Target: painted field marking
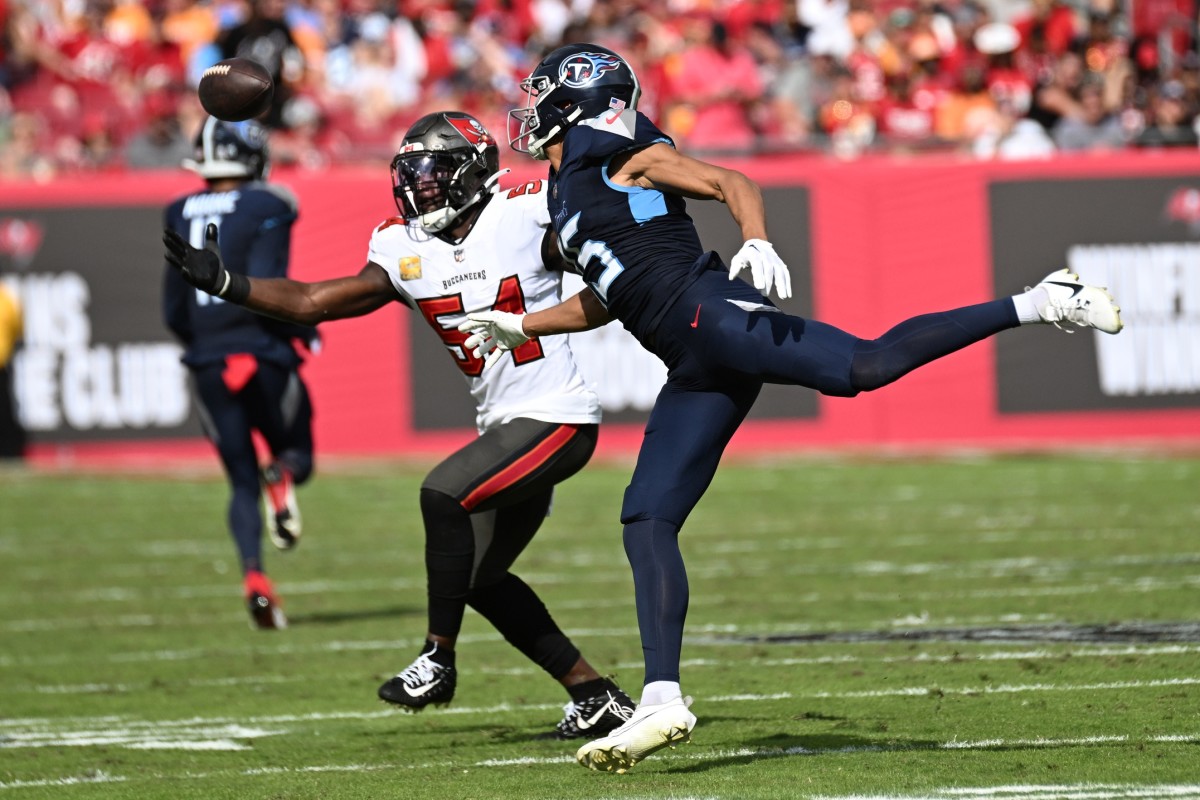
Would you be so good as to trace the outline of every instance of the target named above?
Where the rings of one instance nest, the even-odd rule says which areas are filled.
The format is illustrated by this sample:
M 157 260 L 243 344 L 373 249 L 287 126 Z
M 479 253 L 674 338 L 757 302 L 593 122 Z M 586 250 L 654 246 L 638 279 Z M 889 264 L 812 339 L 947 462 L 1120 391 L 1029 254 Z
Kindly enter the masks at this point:
M 389 640 L 334 641 L 302 646 L 285 645 L 232 648 L 222 651 L 225 655 L 301 655 L 314 653 L 347 652 L 403 651 L 422 645 L 423 638 Z M 826 621 L 819 627 L 793 623 L 762 626 L 714 625 L 689 627 L 684 642 L 690 647 L 718 647 L 741 646 L 744 642 L 721 638 L 712 638 L 713 634 L 735 636 L 746 631 L 756 634 L 801 634 L 849 628 L 849 623 Z M 994 617 L 946 618 L 933 619 L 926 617 L 911 619 L 868 622 L 861 625 L 863 629 L 921 628 L 925 626 L 980 625 L 1011 625 L 1033 622 L 1038 623 L 1067 624 L 1047 615 L 1024 616 L 1008 614 Z M 103 660 L 114 663 L 137 663 L 161 661 L 184 661 L 213 657 L 213 651 L 208 649 L 180 650 L 160 650 L 131 651 L 104 654 Z M 18 666 L 44 666 L 77 662 L 78 656 L 72 653 L 34 658 L 0 654 L 0 668 Z M 636 628 L 606 629 L 586 629 L 570 628 L 566 631 L 572 638 L 607 637 L 637 637 Z M 462 635 L 458 641 L 465 644 L 500 642 L 499 633 L 488 633 Z M 808 661 L 801 659 L 793 663 L 829 663 L 821 660 Z M 1079 646 L 1080 642 L 1064 639 L 1061 643 Z M 970 644 L 985 646 L 987 642 L 979 641 Z
M 1144 594 L 1200 587 L 1200 574 L 1173 580 L 1141 577 L 1126 581 L 1112 580 L 1088 584 L 940 592 L 932 591 L 905 594 L 908 603 L 945 604 L 962 599 L 992 599 L 1071 596 L 1107 593 Z M 141 628 L 165 625 L 173 628 L 225 626 L 241 616 L 231 611 L 226 615 L 187 615 L 181 616 L 134 614 L 105 615 L 93 617 L 16 618 L 0 622 L 0 629 L 12 633 L 34 633 L 99 628 Z M 633 607 L 632 596 L 611 599 L 554 601 L 553 606 L 559 610 L 602 607 L 617 608 Z M 866 602 L 895 601 L 895 593 L 854 592 L 848 595 L 839 595 L 838 602 Z M 826 603 L 830 597 L 817 592 L 786 596 L 789 605 Z M 730 602 L 728 597 L 705 595 L 692 600 L 691 607 L 722 606 Z M 910 624 L 928 623 L 928 616 L 919 616 L 907 618 Z M 1021 615 L 1005 615 L 1010 622 Z M 223 589 L 219 594 L 230 595 L 229 589 Z M 895 625 L 898 621 L 894 619 L 885 624 Z M 1043 619 L 1050 619 L 1049 615 L 1038 615 Z M 282 589 L 280 594 L 293 594 Z
M 1151 785 L 1125 784 L 1100 784 L 1086 783 L 1059 785 L 1022 785 L 970 788 L 948 787 L 917 794 L 823 795 L 816 796 L 812 800 L 960 800 L 966 798 L 1009 800 L 1175 800 L 1183 798 L 1200 798 L 1200 784 L 1173 784 Z
M 248 726 L 265 726 L 336 720 L 373 720 L 401 715 L 399 711 L 390 708 L 371 712 L 359 711 L 257 716 L 248 718 L 223 717 L 149 721 L 105 717 L 95 718 L 32 718 L 0 721 L 0 748 L 37 747 L 59 744 L 122 744 L 128 741 L 178 741 L 190 735 L 201 740 L 219 738 L 254 738 L 246 733 L 258 730 Z M 1104 691 L 1169 687 L 1200 684 L 1200 678 L 1180 678 L 1149 681 L 1137 681 L 1074 685 L 1041 684 L 947 688 L 926 686 L 846 692 L 739 694 L 701 698 L 703 703 L 758 702 L 792 699 L 858 699 L 876 697 L 925 697 L 932 694 L 977 695 L 1055 691 Z M 452 707 L 440 711 L 439 715 L 511 714 L 560 708 L 559 704 L 533 704 L 516 706 L 502 703 L 486 707 Z M 87 725 L 92 727 L 77 731 L 62 730 L 64 725 Z M 276 735 L 286 731 L 264 731 L 261 735 Z M 163 732 L 168 729 L 179 731 L 169 736 Z M 967 743 L 968 749 L 979 745 Z
M 828 756 L 835 754 L 953 750 L 992 750 L 1011 747 L 1078 747 L 1165 741 L 1200 741 L 1200 734 L 1176 734 L 1139 739 L 1120 736 L 1073 739 L 1001 739 L 976 742 L 935 742 L 931 744 L 824 748 L 782 747 L 709 750 L 691 744 L 686 751 L 664 751 L 654 758 L 692 761 L 738 758 L 753 759 Z M 1200 784 L 1101 784 L 1081 783 L 1058 786 L 1013 786 L 933 789 L 924 794 L 821 795 L 817 800 L 1092 800 L 1181 798 L 1200 798 Z M 310 772 L 366 772 L 390 770 L 412 771 L 455 768 L 503 769 L 509 766 L 537 766 L 575 763 L 571 756 L 491 758 L 468 763 L 449 761 L 425 763 L 389 764 L 316 764 L 304 766 L 270 766 L 234 771 L 223 770 L 164 775 L 112 776 L 104 775 L 102 779 L 67 777 L 44 781 L 17 781 L 0 784 L 0 789 L 34 786 L 67 786 L 72 783 L 162 780 L 208 780 L 213 777 L 286 775 Z
M 984 750 L 1021 746 L 1048 748 L 1167 742 L 1200 742 L 1200 733 L 1138 738 L 1124 736 L 1053 739 L 985 740 L 973 743 L 961 742 L 879 746 L 856 746 L 837 748 L 760 748 L 708 749 L 690 744 L 686 750 L 664 751 L 654 758 L 684 761 L 701 761 L 736 758 L 755 759 L 889 752 L 902 752 L 973 749 Z M 823 796 L 820 800 L 850 800 L 855 797 L 873 800 L 958 800 L 974 798 L 1004 798 L 1008 800 L 1052 800 L 1060 797 L 1064 800 L 1107 800 L 1111 798 L 1179 798 L 1200 796 L 1200 785 L 1106 785 L 1080 784 L 1059 786 L 1014 786 L 936 789 L 926 795 L 865 795 Z M 167 779 L 203 780 L 221 777 L 337 772 L 367 772 L 393 770 L 411 771 L 454 768 L 499 768 L 572 764 L 574 757 L 564 756 L 497 758 L 469 762 L 451 761 L 399 764 L 332 764 L 297 767 L 262 767 L 233 771 L 221 770 L 203 773 L 139 775 L 135 778 L 107 775 L 93 782 L 152 781 Z M 0 789 L 89 783 L 89 778 L 66 777 L 39 781 L 0 783 Z M 1086 795 L 1090 791 L 1110 792 L 1096 798 Z M 1056 796 L 1055 791 L 1066 792 Z
M 270 730 L 254 727 L 247 727 L 236 723 L 208 725 L 200 724 L 179 725 L 147 723 L 141 725 L 135 724 L 128 727 L 108 726 L 96 729 L 71 731 L 29 731 L 6 730 L 0 737 L 0 749 L 23 749 L 49 747 L 74 747 L 115 746 L 130 749 L 213 750 L 233 751 L 248 750 L 250 746 L 238 741 L 284 734 L 287 730 Z M 170 734 L 164 733 L 163 728 L 170 728 Z
M 935 654 L 923 652 L 900 656 L 865 657 L 850 655 L 762 659 L 752 656 L 746 660 L 758 667 L 814 666 L 859 663 L 964 663 L 998 661 L 1097 658 L 1120 656 L 1190 655 L 1200 653 L 1200 645 L 1182 645 L 1142 646 L 1131 645 L 1122 647 L 1102 647 L 1058 651 L 1040 650 L 999 651 L 974 654 Z M 153 682 L 128 683 L 38 684 L 8 687 L 10 691 L 56 695 L 133 693 L 155 689 Z M 213 679 L 185 679 L 180 681 L 181 686 L 195 687 L 285 684 L 311 680 L 310 676 L 293 674 L 237 677 Z M 540 668 L 522 666 L 509 668 L 465 667 L 459 673 L 508 676 L 541 675 Z M 683 668 L 703 668 L 724 666 L 730 662 L 720 659 L 699 658 L 681 661 Z M 640 661 L 618 662 L 611 667 L 616 670 L 636 669 L 644 666 Z
M 952 574 L 956 580 L 1009 577 L 1014 576 L 1052 578 L 1073 571 L 1092 571 L 1117 567 L 1151 567 L 1200 565 L 1200 553 L 1144 553 L 1089 559 L 1065 558 L 1045 559 L 1030 557 L 968 560 L 954 563 L 932 562 L 899 562 L 871 560 L 848 563 L 808 563 L 781 567 L 774 563 L 757 565 L 701 562 L 689 568 L 689 575 L 695 579 L 736 577 L 749 578 L 764 575 L 799 576 L 828 575 L 855 575 L 859 576 Z M 101 586 L 59 593 L 63 602 L 129 602 L 164 597 L 191 599 L 231 596 L 232 589 L 227 585 L 205 584 L 147 591 L 127 586 Z M 278 588 L 283 595 L 329 594 L 350 592 L 419 590 L 424 588 L 424 578 L 378 580 L 328 580 L 281 583 Z M 572 572 L 523 572 L 524 579 L 533 585 L 629 583 L 628 569 L 606 571 Z M 18 605 L 29 602 L 28 595 L 21 593 L 0 596 L 0 605 Z
M 899 696 L 927 696 L 931 694 L 973 695 L 1004 694 L 1050 691 L 1096 691 L 1200 685 L 1200 678 L 1189 677 L 1143 681 L 1123 681 L 1076 685 L 1041 684 L 1007 685 L 949 688 L 933 686 L 900 688 L 891 690 L 870 690 L 847 692 L 819 692 L 802 696 L 820 699 L 852 699 Z
M 82 776 L 66 776 L 61 778 L 24 781 L 20 780 L 4 782 L 0 780 L 0 790 L 8 789 L 52 787 L 61 787 L 85 784 L 119 783 L 127 781 L 127 777 L 110 775 L 102 771 L 97 771 L 91 774 Z

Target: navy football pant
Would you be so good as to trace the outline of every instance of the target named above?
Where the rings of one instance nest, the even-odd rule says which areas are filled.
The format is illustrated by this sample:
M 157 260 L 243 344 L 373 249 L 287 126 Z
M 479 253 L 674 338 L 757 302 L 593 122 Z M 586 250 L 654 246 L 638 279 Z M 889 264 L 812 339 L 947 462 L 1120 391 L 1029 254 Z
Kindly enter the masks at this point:
M 425 526 L 429 632 L 441 636 L 456 637 L 461 628 L 465 607 L 469 605 L 494 626 L 513 646 L 557 679 L 567 674 L 581 655 L 554 621 L 537 594 L 509 569 L 533 538 L 549 512 L 554 485 L 576 473 L 588 462 L 597 442 L 597 424 L 563 424 L 518 418 L 488 431 L 444 460 L 428 475 L 421 488 L 421 508 Z
M 678 681 L 680 652 L 689 588 L 677 541 L 678 532 L 712 480 L 724 449 L 748 412 L 764 383 L 801 385 L 829 395 L 848 397 L 887 385 L 917 367 L 1020 323 L 1010 298 L 904 320 L 875 340 L 863 340 L 833 326 L 780 312 L 743 280 L 729 281 L 725 272 L 713 270 L 702 273 L 669 309 L 645 344 L 664 360 L 670 373 L 650 415 L 636 467 L 622 504 L 623 540 L 633 571 L 638 619 L 646 665 L 645 681 Z
M 261 550 L 262 519 L 258 503 L 260 495 L 259 463 L 252 436 L 252 431 L 259 431 L 274 459 L 290 470 L 297 485 L 307 480 L 313 469 L 312 407 L 306 386 L 294 369 L 264 361 L 246 361 L 247 356 L 240 356 L 239 363 L 246 369 L 233 378 L 227 364 L 219 363 L 193 368 L 193 377 L 203 429 L 217 449 L 232 490 L 228 511 L 228 525 L 241 559 L 243 572 L 263 569 Z

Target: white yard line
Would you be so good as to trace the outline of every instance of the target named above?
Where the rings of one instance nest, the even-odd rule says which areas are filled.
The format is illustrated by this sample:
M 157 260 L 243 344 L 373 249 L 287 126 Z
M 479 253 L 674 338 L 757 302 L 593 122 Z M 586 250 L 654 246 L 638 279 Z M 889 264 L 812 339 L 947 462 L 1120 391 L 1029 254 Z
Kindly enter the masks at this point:
M 974 742 L 950 742 L 910 745 L 831 748 L 764 748 L 708 749 L 694 745 L 656 755 L 656 759 L 696 761 L 710 761 L 741 758 L 755 760 L 767 758 L 804 757 L 872 752 L 905 752 L 956 749 L 984 750 L 1017 747 L 1055 748 L 1106 745 L 1117 743 L 1200 742 L 1200 733 L 1147 737 L 1091 737 L 1072 739 L 999 739 Z M 936 789 L 924 794 L 887 794 L 819 796 L 815 800 L 990 800 L 1100 800 L 1200 797 L 1200 784 L 1137 785 L 1133 784 L 1069 784 L 1040 786 L 952 787 Z M 340 772 L 411 771 L 479 768 L 484 769 L 571 764 L 575 758 L 565 755 L 545 757 L 516 757 L 467 762 L 446 761 L 398 764 L 329 764 L 298 767 L 261 767 L 237 771 L 140 775 L 133 778 L 106 775 L 0 783 L 0 789 L 34 786 L 64 786 L 88 782 L 154 781 L 168 778 L 174 780 L 204 780 L 218 777 Z
M 7 720 L 0 719 L 0 749 L 28 746 L 44 746 L 39 743 L 56 738 L 65 741 L 73 737 L 85 739 L 107 735 L 119 738 L 134 738 L 145 735 L 161 736 L 166 729 L 210 732 L 225 737 L 239 738 L 239 734 L 224 731 L 220 726 L 234 726 L 229 730 L 246 731 L 253 727 L 336 720 L 372 720 L 400 715 L 401 711 L 385 708 L 373 711 L 342 711 L 248 717 L 197 717 L 175 720 L 136 720 L 117 717 L 31 718 Z M 1171 679 L 1081 684 L 1038 684 L 959 687 L 919 686 L 890 689 L 841 692 L 783 692 L 768 694 L 734 694 L 699 698 L 700 703 L 738 703 L 775 701 L 785 699 L 858 699 L 878 697 L 924 697 L 931 694 L 956 695 L 1016 694 L 1046 692 L 1135 690 L 1200 684 L 1200 677 Z M 557 703 L 517 705 L 501 703 L 489 706 L 452 706 L 439 711 L 438 715 L 463 715 L 517 713 L 558 709 Z M 85 725 L 86 729 L 73 731 L 63 730 L 66 725 Z M 968 749 L 978 746 L 979 742 L 966 744 Z
M 982 599 L 999 600 L 1011 598 L 1078 596 L 1105 593 L 1139 594 L 1200 588 L 1200 575 L 1189 575 L 1174 579 L 1163 579 L 1145 576 L 1127 579 L 1110 578 L 1082 584 L 945 591 L 907 592 L 902 599 L 909 604 L 948 604 L 965 599 Z M 228 625 L 240 616 L 231 609 L 227 615 L 181 615 L 118 614 L 90 617 L 16 618 L 0 622 L 0 631 L 12 633 L 36 633 L 97 628 L 191 627 Z M 555 609 L 633 608 L 633 596 L 623 593 L 618 597 L 578 600 L 554 601 Z M 835 599 L 816 591 L 802 594 L 772 595 L 765 599 L 776 598 L 789 606 L 830 603 Z M 893 601 L 900 599 L 894 592 L 852 592 L 836 596 L 837 603 Z M 94 589 L 86 602 L 109 601 L 132 601 L 140 599 L 128 590 L 115 588 Z M 225 586 L 197 590 L 194 596 L 233 597 L 238 593 Z M 280 590 L 282 596 L 321 594 L 321 590 L 311 587 L 294 588 L 282 583 Z M 724 605 L 728 598 L 704 595 L 693 599 L 692 607 Z M 705 577 L 702 570 L 692 569 L 688 573 L 695 581 Z M 386 590 L 416 591 L 413 585 L 400 590 L 393 586 Z M 720 574 L 707 577 L 722 577 L 726 574 L 723 567 Z
M 832 575 L 856 575 L 861 576 L 950 574 L 957 580 L 1009 577 L 1013 576 L 1051 578 L 1070 572 L 1091 572 L 1116 568 L 1200 565 L 1200 553 L 1157 553 L 1129 554 L 1100 558 L 1062 558 L 1044 559 L 1031 557 L 971 560 L 960 562 L 899 562 L 875 560 L 852 562 L 778 564 L 778 554 L 765 551 L 776 557 L 768 562 L 731 564 L 698 563 L 689 569 L 690 576 L 697 580 L 728 577 L 735 574 L 742 579 L 771 574 L 791 576 Z M 145 590 L 123 586 L 92 587 L 59 593 L 62 602 L 126 602 L 165 597 L 188 599 L 229 596 L 237 593 L 227 585 L 204 584 Z M 327 580 L 279 584 L 278 588 L 284 596 L 315 594 L 403 591 L 418 591 L 424 588 L 424 580 L 399 578 L 378 580 Z M 592 570 L 585 572 L 523 572 L 524 579 L 532 585 L 615 583 L 629 583 L 628 568 L 608 570 Z M 30 602 L 24 593 L 12 595 L 0 593 L 0 606 L 15 606 Z
M 803 696 L 821 699 L 853 699 L 879 697 L 914 696 L 926 696 L 932 694 L 972 695 L 1005 694 L 1052 691 L 1100 691 L 1198 685 L 1200 678 L 1175 678 L 1162 680 L 1113 682 L 1073 685 L 1065 684 L 988 685 L 972 687 L 948 688 L 937 686 L 909 687 L 886 690 L 870 690 L 850 692 L 820 692 Z
M 1200 784 L 1139 785 L 1135 784 L 1088 784 L 1070 785 L 1041 785 L 964 788 L 949 787 L 922 794 L 886 794 L 817 796 L 812 800 L 964 800 L 1087 800 L 1182 800 L 1188 798 L 1200 798 Z
M 997 661 L 1028 661 L 1052 659 L 1106 658 L 1120 656 L 1190 655 L 1200 653 L 1200 645 L 1132 645 L 1120 647 L 1099 646 L 1093 649 L 1061 650 L 1026 650 L 990 652 L 967 655 L 961 653 L 947 654 L 916 653 L 903 656 L 864 657 L 848 655 L 802 658 L 761 659 L 752 657 L 748 659 L 755 667 L 783 667 L 856 663 L 963 663 Z M 128 683 L 40 684 L 8 687 L 11 691 L 57 695 L 133 693 L 155 689 L 154 682 Z M 180 685 L 186 687 L 255 685 L 292 683 L 311 680 L 311 676 L 293 674 L 181 680 Z M 532 667 L 493 668 L 465 666 L 459 673 L 512 676 L 543 674 L 540 669 Z M 699 658 L 686 660 L 680 665 L 686 668 L 720 667 L 728 664 L 727 660 Z M 642 668 L 642 661 L 615 663 L 612 668 L 617 670 Z
M 0 780 L 0 790 L 7 789 L 54 787 L 62 787 L 85 784 L 119 783 L 127 781 L 127 777 L 110 775 L 101 771 L 97 771 L 93 774 L 84 776 L 69 776 L 60 778 L 24 781 L 20 780 L 4 782 Z
M 63 731 L 25 731 L 7 730 L 0 735 L 0 749 L 25 749 L 49 747 L 78 747 L 113 746 L 134 749 L 212 750 L 249 750 L 250 746 L 238 740 L 250 740 L 287 733 L 287 730 L 273 730 L 236 724 L 194 725 L 174 725 L 167 723 L 147 723 L 142 725 L 112 726 L 87 730 Z

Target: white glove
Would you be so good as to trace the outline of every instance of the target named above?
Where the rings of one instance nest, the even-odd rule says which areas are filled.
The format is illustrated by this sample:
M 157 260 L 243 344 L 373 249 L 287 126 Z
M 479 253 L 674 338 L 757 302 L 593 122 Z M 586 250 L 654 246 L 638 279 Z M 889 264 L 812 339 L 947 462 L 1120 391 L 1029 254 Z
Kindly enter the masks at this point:
M 729 279 L 733 279 L 745 268 L 750 268 L 753 286 L 766 298 L 774 285 L 779 298 L 786 299 L 791 297 L 791 280 L 788 268 L 775 252 L 773 247 L 769 242 L 759 239 L 748 239 L 731 261 Z
M 467 314 L 467 320 L 458 326 L 459 331 L 472 334 L 464 341 L 464 347 L 477 358 L 483 359 L 486 367 L 492 365 L 506 353 L 528 341 L 530 337 L 525 334 L 523 328 L 523 315 L 500 311 L 486 311 Z

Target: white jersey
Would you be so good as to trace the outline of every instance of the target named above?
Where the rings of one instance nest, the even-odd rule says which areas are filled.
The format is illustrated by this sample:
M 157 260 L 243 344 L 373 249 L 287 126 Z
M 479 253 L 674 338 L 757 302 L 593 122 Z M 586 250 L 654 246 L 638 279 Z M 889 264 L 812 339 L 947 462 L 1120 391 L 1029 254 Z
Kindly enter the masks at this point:
M 543 181 L 539 180 L 494 195 L 480 214 L 467 238 L 455 245 L 423 232 L 420 227 L 395 218 L 378 225 L 371 238 L 367 259 L 385 269 L 394 287 L 409 306 L 420 313 L 441 339 L 465 377 L 477 406 L 476 425 L 481 432 L 519 417 L 559 423 L 598 423 L 602 415 L 599 400 L 580 377 L 566 336 L 552 336 L 532 340 L 513 350 L 487 369 L 462 346 L 468 336 L 457 329 L 469 313 L 493 309 L 516 313 L 526 313 L 554 306 L 562 300 L 562 273 L 544 269 L 540 246 L 550 223 Z

